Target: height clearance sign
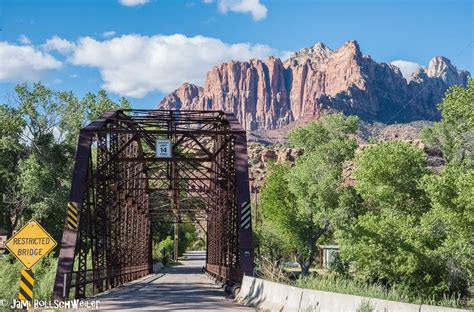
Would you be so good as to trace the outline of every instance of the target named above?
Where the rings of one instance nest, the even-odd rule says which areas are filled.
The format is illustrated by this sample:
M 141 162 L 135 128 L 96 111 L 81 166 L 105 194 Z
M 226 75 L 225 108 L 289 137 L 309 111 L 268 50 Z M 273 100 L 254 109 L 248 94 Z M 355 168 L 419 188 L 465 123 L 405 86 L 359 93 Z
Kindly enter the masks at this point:
M 31 220 L 6 242 L 6 248 L 24 265 L 26 269 L 30 269 L 35 265 L 53 249 L 57 244 L 55 240 L 44 229 L 40 224 L 33 220 Z

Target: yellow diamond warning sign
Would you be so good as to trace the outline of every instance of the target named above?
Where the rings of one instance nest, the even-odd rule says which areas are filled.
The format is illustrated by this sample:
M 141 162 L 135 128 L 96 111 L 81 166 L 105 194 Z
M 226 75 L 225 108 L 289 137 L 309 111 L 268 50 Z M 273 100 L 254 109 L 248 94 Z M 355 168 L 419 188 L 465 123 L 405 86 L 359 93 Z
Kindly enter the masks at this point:
M 31 220 L 6 242 L 6 247 L 27 269 L 31 269 L 36 264 L 52 250 L 56 246 L 56 242 L 44 229 L 40 224 L 33 220 Z

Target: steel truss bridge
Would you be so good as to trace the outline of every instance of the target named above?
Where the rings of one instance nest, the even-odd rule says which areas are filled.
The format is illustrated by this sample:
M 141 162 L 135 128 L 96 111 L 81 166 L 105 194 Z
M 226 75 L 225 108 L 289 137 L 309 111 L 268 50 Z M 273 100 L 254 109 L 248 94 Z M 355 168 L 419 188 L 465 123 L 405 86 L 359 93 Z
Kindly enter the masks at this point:
M 207 232 L 206 270 L 217 279 L 230 283 L 238 283 L 244 274 L 251 275 L 254 267 L 253 258 L 246 134 L 233 114 L 214 111 L 123 110 L 116 110 L 107 112 L 80 131 L 69 200 L 65 222 L 54 289 L 55 299 L 81 298 L 107 290 L 152 273 L 152 225 L 160 222 L 173 223 L 193 222 L 199 224 Z M 156 152 L 156 144 L 159 139 L 170 140 L 172 149 L 172 157 L 158 158 Z

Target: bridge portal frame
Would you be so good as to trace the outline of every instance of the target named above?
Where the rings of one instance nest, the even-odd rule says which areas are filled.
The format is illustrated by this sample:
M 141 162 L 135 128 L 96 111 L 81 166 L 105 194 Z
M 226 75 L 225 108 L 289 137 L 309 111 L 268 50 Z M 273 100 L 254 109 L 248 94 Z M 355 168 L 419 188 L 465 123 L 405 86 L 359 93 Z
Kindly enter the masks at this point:
M 80 131 L 76 153 L 70 195 L 66 214 L 54 289 L 54 299 L 65 299 L 70 297 L 70 291 L 74 289 L 72 297 L 81 298 L 113 288 L 146 275 L 152 272 L 152 221 L 181 223 L 185 220 L 199 223 L 206 222 L 207 241 L 206 270 L 214 277 L 225 282 L 238 283 L 244 274 L 252 275 L 254 267 L 251 217 L 246 134 L 233 114 L 216 111 L 130 110 L 114 110 L 105 113 Z M 153 157 L 157 138 L 169 138 L 172 143 L 172 158 L 166 159 Z M 170 204 L 164 209 L 151 209 L 157 193 L 160 198 L 167 195 Z M 199 198 L 197 206 L 181 205 L 185 198 Z

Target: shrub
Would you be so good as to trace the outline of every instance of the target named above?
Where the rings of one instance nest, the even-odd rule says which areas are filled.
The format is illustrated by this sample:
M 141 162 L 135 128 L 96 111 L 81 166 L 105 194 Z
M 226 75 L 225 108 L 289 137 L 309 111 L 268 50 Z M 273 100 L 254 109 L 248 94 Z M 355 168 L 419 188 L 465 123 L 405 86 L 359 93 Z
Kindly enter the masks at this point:
M 10 311 L 9 305 L 13 299 L 18 299 L 19 287 L 19 283 L 21 275 L 22 265 L 11 255 L 4 256 L 0 256 L 0 300 L 7 300 L 9 304 L 0 307 L 0 311 Z M 34 268 L 35 276 L 35 283 L 33 293 L 34 299 L 43 300 L 51 300 L 57 268 L 57 258 L 52 254 L 45 258 Z
M 350 264 L 348 261 L 341 258 L 338 252 L 334 253 L 334 258 L 330 261 L 328 265 L 329 271 L 339 275 L 343 277 L 347 277 L 349 274 L 349 270 Z
M 156 261 L 160 261 L 165 265 L 169 264 L 171 260 L 173 253 L 174 247 L 174 243 L 171 237 L 172 236 L 167 236 L 166 239 L 157 244 L 155 243 L 153 246 L 153 260 Z

